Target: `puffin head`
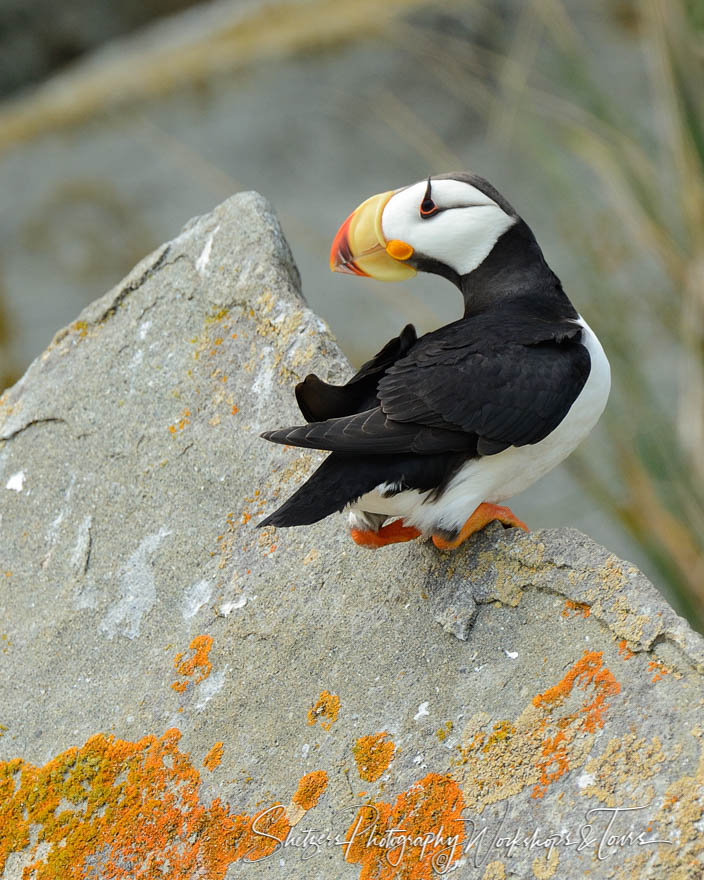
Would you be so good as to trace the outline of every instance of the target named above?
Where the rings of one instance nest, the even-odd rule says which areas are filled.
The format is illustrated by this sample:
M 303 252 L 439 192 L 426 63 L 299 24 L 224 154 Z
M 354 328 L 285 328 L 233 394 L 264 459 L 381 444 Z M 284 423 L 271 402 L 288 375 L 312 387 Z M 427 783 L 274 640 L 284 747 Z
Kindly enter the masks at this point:
M 521 221 L 512 206 L 483 178 L 466 172 L 436 175 L 407 187 L 375 195 L 363 202 L 342 224 L 332 244 L 330 262 L 332 271 L 364 276 L 386 281 L 403 280 L 414 276 L 418 270 L 446 276 L 456 283 L 483 263 L 505 232 Z

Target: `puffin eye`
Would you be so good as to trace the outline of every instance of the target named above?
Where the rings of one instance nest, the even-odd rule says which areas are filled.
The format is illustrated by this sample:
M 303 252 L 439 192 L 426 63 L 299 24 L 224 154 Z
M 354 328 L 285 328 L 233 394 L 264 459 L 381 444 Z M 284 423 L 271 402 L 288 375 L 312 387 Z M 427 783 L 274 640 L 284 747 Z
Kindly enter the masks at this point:
M 421 218 L 425 219 L 430 217 L 437 213 L 441 210 L 431 198 L 424 198 L 424 199 L 420 206 L 420 214 Z
M 432 198 L 431 191 L 431 179 L 429 176 L 423 199 L 420 206 L 420 217 L 423 219 L 427 219 L 437 213 L 441 210 L 435 203 Z

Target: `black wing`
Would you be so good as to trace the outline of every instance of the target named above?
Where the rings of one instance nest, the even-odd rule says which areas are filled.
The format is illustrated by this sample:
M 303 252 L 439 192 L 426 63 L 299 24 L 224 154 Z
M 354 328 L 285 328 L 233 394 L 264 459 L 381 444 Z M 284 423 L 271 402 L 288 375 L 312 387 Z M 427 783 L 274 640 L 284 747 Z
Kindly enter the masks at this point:
M 474 338 L 468 345 L 456 325 L 451 325 L 451 332 L 430 339 L 390 368 L 380 382 L 378 391 L 382 409 L 388 419 L 468 432 L 477 435 L 477 454 L 492 454 L 508 447 L 537 443 L 549 435 L 562 421 L 584 386 L 590 370 L 590 355 L 581 342 L 581 328 L 571 323 L 567 326 L 551 326 L 547 339 L 533 340 L 523 327 L 527 341 L 516 341 L 512 336 L 519 328 L 506 327 L 480 340 L 475 328 Z M 541 335 L 539 325 L 532 335 Z
M 405 356 L 391 365 L 378 383 L 377 395 L 380 405 L 367 411 L 262 435 L 275 442 L 354 454 L 408 452 L 424 454 L 465 450 L 480 455 L 493 454 L 508 447 L 540 442 L 557 427 L 584 386 L 590 370 L 590 355 L 581 342 L 581 328 L 572 321 L 549 322 L 524 316 L 507 316 L 497 327 L 496 316 L 480 316 L 462 320 L 427 335 L 417 342 Z
M 416 330 L 412 324 L 408 324 L 397 337 L 389 341 L 377 355 L 363 365 L 357 373 L 342 387 L 326 383 L 314 374 L 310 374 L 296 386 L 295 392 L 299 407 L 307 422 L 316 422 L 348 415 L 372 408 L 376 405 L 376 390 L 380 378 L 391 365 L 408 353 L 417 340 Z

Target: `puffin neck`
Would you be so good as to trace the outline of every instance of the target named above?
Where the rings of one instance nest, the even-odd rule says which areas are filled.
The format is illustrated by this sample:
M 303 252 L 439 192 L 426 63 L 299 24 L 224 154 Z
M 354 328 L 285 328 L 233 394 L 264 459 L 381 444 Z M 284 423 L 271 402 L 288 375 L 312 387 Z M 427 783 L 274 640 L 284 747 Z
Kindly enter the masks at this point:
M 550 319 L 576 319 L 578 314 L 563 290 L 560 281 L 547 264 L 532 232 L 524 221 L 518 217 L 518 221 L 499 238 L 487 258 L 474 270 L 458 279 L 458 284 L 463 296 L 465 305 L 464 318 L 511 303 Z

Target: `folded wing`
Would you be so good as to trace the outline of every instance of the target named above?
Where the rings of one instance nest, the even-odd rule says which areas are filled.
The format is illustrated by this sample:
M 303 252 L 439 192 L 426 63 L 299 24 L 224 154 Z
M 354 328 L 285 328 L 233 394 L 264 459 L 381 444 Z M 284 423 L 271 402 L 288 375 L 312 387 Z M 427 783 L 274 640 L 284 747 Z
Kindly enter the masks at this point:
M 498 330 L 495 324 L 483 327 L 481 319 L 463 320 L 428 335 L 409 347 L 406 353 L 391 360 L 391 354 L 401 349 L 403 335 L 393 341 L 340 390 L 350 397 L 314 396 L 312 390 L 302 392 L 304 416 L 335 413 L 305 425 L 269 432 L 261 435 L 276 443 L 355 454 L 466 452 L 471 455 L 490 455 L 510 447 L 540 442 L 559 425 L 585 384 L 590 368 L 589 351 L 580 343 L 581 327 L 570 321 L 551 323 L 534 320 L 528 324 L 523 315 L 515 326 L 509 318 Z M 359 399 L 369 407 L 360 412 L 341 412 L 352 405 L 355 379 L 360 388 Z

